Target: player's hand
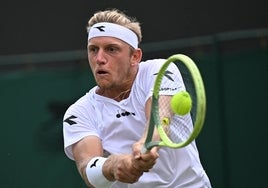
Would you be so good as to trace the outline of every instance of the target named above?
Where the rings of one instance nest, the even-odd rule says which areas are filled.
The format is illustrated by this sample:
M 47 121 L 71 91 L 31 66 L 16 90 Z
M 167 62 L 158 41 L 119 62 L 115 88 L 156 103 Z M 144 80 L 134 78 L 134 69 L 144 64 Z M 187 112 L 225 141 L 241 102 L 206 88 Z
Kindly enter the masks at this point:
M 134 144 L 133 145 L 133 153 L 134 159 L 135 159 L 133 163 L 136 169 L 141 169 L 145 172 L 147 172 L 155 165 L 156 161 L 157 160 L 159 156 L 158 151 L 159 148 L 155 147 L 143 154 L 142 155 L 141 150 L 142 148 L 144 143 L 142 139 Z
M 126 154 L 124 155 L 112 155 L 109 157 L 105 163 L 106 175 L 106 177 L 112 176 L 113 177 L 112 180 L 115 180 L 126 183 L 133 183 L 137 182 L 142 175 L 143 173 L 143 169 L 139 168 L 136 168 L 138 167 L 134 165 L 135 161 L 135 158 L 130 154 Z M 109 174 L 107 176 L 107 170 Z M 110 178 L 109 178 L 110 180 L 112 179 Z

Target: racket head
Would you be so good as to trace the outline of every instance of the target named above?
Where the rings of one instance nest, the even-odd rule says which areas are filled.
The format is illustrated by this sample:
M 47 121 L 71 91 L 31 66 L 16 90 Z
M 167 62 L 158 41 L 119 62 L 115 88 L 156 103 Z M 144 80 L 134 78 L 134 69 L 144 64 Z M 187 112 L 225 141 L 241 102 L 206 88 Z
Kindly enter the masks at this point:
M 205 120 L 206 110 L 206 97 L 204 85 L 200 72 L 193 60 L 184 54 L 176 54 L 169 57 L 160 69 L 156 77 L 155 84 L 153 89 L 152 102 L 151 114 L 150 127 L 156 127 L 162 141 L 151 142 L 147 136 L 145 147 L 149 149 L 155 146 L 164 146 L 174 148 L 179 148 L 184 147 L 193 141 L 199 134 L 202 129 Z M 185 115 L 179 115 L 172 112 L 170 102 L 173 95 L 180 91 L 186 91 L 190 94 L 192 101 L 192 107 L 189 113 Z M 154 133 L 150 132 L 148 135 Z M 153 128 L 148 128 L 152 130 Z

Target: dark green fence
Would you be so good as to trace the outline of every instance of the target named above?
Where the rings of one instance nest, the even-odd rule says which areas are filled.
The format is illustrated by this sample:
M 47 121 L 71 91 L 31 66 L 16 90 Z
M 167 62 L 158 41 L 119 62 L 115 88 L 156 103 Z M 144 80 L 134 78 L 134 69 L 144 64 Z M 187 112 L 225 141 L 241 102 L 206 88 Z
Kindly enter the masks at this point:
M 184 53 L 192 57 L 198 65 L 203 76 L 207 92 L 208 111 L 204 128 L 197 140 L 201 159 L 214 187 L 219 188 L 256 187 L 261 188 L 267 187 L 266 174 L 268 153 L 265 138 L 268 132 L 266 117 L 267 113 L 267 107 L 268 50 L 267 29 L 260 30 L 226 33 L 210 36 L 153 43 L 143 45 L 145 58 L 160 57 L 167 57 L 175 53 Z M 24 188 L 28 187 L 49 188 L 81 188 L 85 186 L 76 169 L 74 162 L 68 159 L 63 152 L 62 129 L 62 122 L 63 114 L 69 105 L 89 90 L 94 84 L 86 59 L 86 52 L 82 51 L 61 52 L 7 56 L 0 56 L 0 84 L 1 142 L 1 153 L 0 157 L 1 165 L 1 188 Z

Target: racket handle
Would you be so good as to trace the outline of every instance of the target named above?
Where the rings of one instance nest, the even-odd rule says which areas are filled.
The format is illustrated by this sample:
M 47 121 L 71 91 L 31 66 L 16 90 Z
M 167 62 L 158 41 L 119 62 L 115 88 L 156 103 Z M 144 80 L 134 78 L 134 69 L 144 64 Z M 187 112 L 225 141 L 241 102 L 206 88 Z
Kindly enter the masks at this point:
M 146 146 L 144 144 L 141 150 L 141 154 L 145 154 L 148 150 Z

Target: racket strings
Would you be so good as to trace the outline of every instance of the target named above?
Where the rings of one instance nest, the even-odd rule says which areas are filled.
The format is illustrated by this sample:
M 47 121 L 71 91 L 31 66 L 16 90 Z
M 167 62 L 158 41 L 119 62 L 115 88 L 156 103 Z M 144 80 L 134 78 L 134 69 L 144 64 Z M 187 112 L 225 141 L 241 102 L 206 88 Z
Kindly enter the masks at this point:
M 168 95 L 170 96 L 158 101 L 160 110 L 159 115 L 160 119 L 162 120 L 161 124 L 166 135 L 170 140 L 172 142 L 176 144 L 183 142 L 189 138 L 192 132 L 193 128 L 193 120 L 195 120 L 196 108 L 196 96 L 194 84 L 191 74 L 186 66 L 182 63 L 176 62 L 170 64 L 164 76 L 167 79 L 162 79 L 160 86 L 159 86 L 162 90 L 160 93 L 160 95 Z M 183 116 L 177 115 L 172 112 L 170 102 L 172 95 L 182 90 L 186 90 L 190 94 L 192 101 L 192 107 L 190 113 Z M 166 117 L 169 119 L 168 124 L 162 122 Z M 179 72 L 174 71 L 175 66 L 178 71 Z M 168 94 L 164 93 L 167 92 Z
M 186 91 L 190 94 L 192 101 L 192 107 L 190 113 L 192 119 L 194 122 L 196 118 L 197 108 L 197 100 L 196 91 L 192 75 L 187 67 L 182 63 L 177 63 L 177 65 L 182 76 Z
M 170 140 L 174 143 L 179 143 L 184 141 L 188 139 L 191 133 L 193 128 L 191 118 L 189 115 L 183 116 L 174 115 L 171 121 L 170 122 L 168 136 Z

